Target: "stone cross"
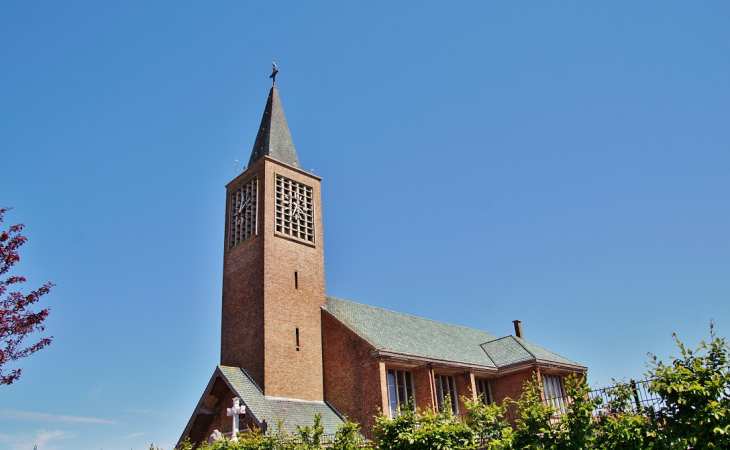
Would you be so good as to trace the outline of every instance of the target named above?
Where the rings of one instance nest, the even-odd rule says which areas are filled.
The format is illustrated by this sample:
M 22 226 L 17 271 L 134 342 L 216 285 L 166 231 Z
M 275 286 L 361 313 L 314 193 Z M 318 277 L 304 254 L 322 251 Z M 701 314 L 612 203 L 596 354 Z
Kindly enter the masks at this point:
M 239 397 L 233 399 L 233 408 L 227 408 L 227 416 L 232 416 L 232 435 L 231 442 L 238 442 L 237 436 L 239 429 L 239 415 L 245 414 L 246 409 L 245 405 L 240 404 L 241 400 Z

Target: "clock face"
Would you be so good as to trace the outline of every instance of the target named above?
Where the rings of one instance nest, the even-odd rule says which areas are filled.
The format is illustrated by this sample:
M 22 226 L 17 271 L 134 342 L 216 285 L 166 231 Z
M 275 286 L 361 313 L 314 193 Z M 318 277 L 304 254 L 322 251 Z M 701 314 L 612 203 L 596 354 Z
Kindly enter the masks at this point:
M 252 213 L 252 206 L 253 202 L 251 193 L 244 192 L 240 199 L 241 200 L 237 200 L 234 208 L 234 221 L 236 225 L 242 224 L 247 218 L 251 217 Z
M 313 203 L 313 192 L 312 187 L 284 177 L 280 175 L 276 175 L 276 232 L 285 235 L 314 244 L 315 237 Z
M 229 249 L 233 248 L 256 234 L 257 212 L 257 179 L 253 178 L 231 194 L 230 201 L 230 218 Z

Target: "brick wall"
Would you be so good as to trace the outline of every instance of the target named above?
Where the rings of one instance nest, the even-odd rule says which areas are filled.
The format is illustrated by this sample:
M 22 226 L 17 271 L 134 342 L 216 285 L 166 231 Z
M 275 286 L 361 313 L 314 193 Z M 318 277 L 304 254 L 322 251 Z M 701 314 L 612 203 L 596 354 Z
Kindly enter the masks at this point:
M 226 237 L 230 224 L 230 194 L 254 176 L 258 176 L 258 235 L 229 251 L 226 238 L 224 264 L 222 338 L 221 364 L 245 368 L 268 396 L 315 400 L 323 400 L 321 323 L 319 309 L 325 302 L 324 264 L 320 185 L 320 178 L 266 157 L 261 159 L 227 186 Z M 311 245 L 275 234 L 275 177 L 277 173 L 313 188 L 315 243 Z M 299 351 L 296 346 L 296 332 L 299 328 Z M 294 280 L 295 271 L 298 277 L 298 289 Z
M 432 374 L 431 369 L 428 365 L 423 365 L 412 370 L 414 381 L 414 394 L 416 407 L 422 409 L 422 410 L 433 409 L 437 407 L 437 403 L 435 398 L 434 381 Z
M 501 403 L 507 397 L 516 400 L 521 396 L 523 389 L 523 384 L 527 381 L 532 380 L 533 375 L 538 369 L 529 368 L 527 369 L 506 374 L 498 378 L 489 379 L 490 388 L 493 398 L 496 403 Z
M 260 161 L 230 183 L 227 187 L 224 244 L 223 284 L 222 299 L 221 358 L 222 365 L 244 368 L 260 386 L 264 386 L 264 251 L 262 193 L 262 183 L 264 176 L 264 163 Z M 229 251 L 228 240 L 231 211 L 230 194 L 254 177 L 257 177 L 259 185 L 258 216 L 257 224 L 258 234 Z
M 459 413 L 465 413 L 467 410 L 465 405 L 462 400 L 462 396 L 473 400 L 476 399 L 476 389 L 473 372 L 462 372 L 454 376 L 456 387 L 456 392 L 458 404 L 458 409 Z
M 385 365 L 372 356 L 373 347 L 339 322 L 327 312 L 322 312 L 322 339 L 326 344 L 323 350 L 325 390 L 325 399 L 350 421 L 360 423 L 367 438 L 372 438 L 371 430 L 375 423 L 374 417 L 379 413 L 378 408 L 387 412 L 387 379 L 385 375 Z

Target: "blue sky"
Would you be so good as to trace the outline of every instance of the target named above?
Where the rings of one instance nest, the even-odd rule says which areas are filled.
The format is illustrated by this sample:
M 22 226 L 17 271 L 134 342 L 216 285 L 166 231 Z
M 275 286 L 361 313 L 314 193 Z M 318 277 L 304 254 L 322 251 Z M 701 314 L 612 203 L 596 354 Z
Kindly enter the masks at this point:
M 590 384 L 603 387 L 614 378 L 642 378 L 648 351 L 665 358 L 674 353 L 671 331 L 693 346 L 707 336 L 712 318 L 720 335 L 730 336 L 730 5 L 726 2 L 306 2 L 0 2 L 0 205 L 13 207 L 5 224 L 25 222 L 27 238 L 16 272 L 28 276 L 26 291 L 50 280 L 58 284 L 42 303 L 52 308 L 46 334 L 56 336 L 51 347 L 22 362 L 23 376 L 15 385 L 0 388 L 0 449 L 145 449 L 152 442 L 172 449 L 218 361 L 219 351 L 225 184 L 233 178 L 236 159 L 247 162 L 269 90 L 270 60 L 275 57 L 281 71 L 277 84 L 302 166 L 322 177 L 327 294 L 504 335 L 512 332 L 512 319 L 522 319 L 526 338 L 588 366 Z

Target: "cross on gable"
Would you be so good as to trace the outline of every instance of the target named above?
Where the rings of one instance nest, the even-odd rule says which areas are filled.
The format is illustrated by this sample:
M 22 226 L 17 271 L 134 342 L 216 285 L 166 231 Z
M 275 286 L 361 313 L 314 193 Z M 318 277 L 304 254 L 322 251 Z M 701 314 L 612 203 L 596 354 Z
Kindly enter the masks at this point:
M 233 407 L 231 408 L 227 408 L 227 416 L 239 415 L 240 414 L 245 414 L 245 405 L 240 404 L 241 400 L 239 397 L 237 397 L 233 399 Z
M 241 400 L 238 396 L 233 399 L 233 407 L 225 409 L 227 416 L 232 416 L 232 431 L 231 442 L 238 442 L 237 436 L 239 429 L 239 416 L 245 414 L 246 409 L 245 405 L 241 404 Z

